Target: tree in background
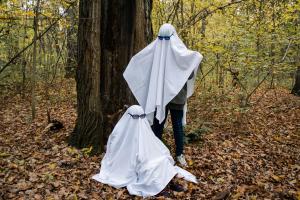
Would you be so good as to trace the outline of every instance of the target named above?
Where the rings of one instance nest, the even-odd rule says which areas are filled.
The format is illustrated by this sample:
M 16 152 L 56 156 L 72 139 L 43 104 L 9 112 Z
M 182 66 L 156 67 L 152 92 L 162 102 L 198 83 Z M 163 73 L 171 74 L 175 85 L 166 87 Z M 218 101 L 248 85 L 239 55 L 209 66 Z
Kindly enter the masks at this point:
M 101 152 L 108 136 L 116 120 L 113 116 L 126 104 L 131 104 L 134 100 L 122 76 L 124 70 L 133 54 L 145 46 L 152 38 L 152 33 L 150 17 L 152 4 L 152 0 L 93 0 L 87 1 L 81 0 L 79 6 L 78 47 L 79 45 L 78 60 L 78 66 L 76 78 L 77 86 L 77 106 L 78 116 L 75 128 L 69 139 L 70 144 L 80 148 L 93 146 L 93 152 Z
M 68 24 L 67 31 L 67 60 L 65 68 L 65 78 L 70 78 L 75 77 L 76 70 L 77 66 L 77 23 L 78 20 L 77 15 L 77 7 L 78 6 L 74 5 L 68 10 L 67 15 Z
M 291 93 L 295 95 L 300 96 L 300 67 L 299 65 L 295 74 L 295 83 L 291 92 Z
M 67 14 L 71 7 L 77 10 L 77 4 L 76 0 L 72 1 L 50 0 L 52 1 L 40 0 L 6 0 L 0 2 L 0 82 L 0 93 L 5 94 L 10 93 L 21 94 L 23 98 L 30 101 L 32 106 L 31 119 L 34 119 L 41 96 L 45 98 L 49 107 L 55 107 L 63 97 L 60 93 L 61 87 L 56 87 L 62 79 L 57 79 L 64 76 L 67 57 L 66 44 L 68 37 L 67 30 L 71 25 Z M 42 95 L 36 92 L 42 88 Z M 43 113 L 47 112 L 43 109 Z M 71 20 L 76 21 L 76 18 Z

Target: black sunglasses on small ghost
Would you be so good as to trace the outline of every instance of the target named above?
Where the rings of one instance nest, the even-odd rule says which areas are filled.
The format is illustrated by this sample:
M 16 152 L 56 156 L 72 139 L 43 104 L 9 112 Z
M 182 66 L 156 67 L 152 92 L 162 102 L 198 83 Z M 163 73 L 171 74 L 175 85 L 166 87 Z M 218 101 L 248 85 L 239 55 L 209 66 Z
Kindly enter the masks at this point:
M 128 114 L 134 119 L 142 118 L 140 119 L 142 119 L 146 117 L 146 114 L 137 115 L 129 113 Z

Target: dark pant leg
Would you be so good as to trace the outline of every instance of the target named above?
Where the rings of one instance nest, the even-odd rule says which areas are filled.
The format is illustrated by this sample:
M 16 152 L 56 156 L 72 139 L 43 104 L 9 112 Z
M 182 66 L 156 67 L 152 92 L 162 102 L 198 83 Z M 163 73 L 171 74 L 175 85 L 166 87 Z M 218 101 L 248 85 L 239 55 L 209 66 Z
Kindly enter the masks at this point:
M 154 116 L 153 125 L 151 126 L 152 130 L 157 137 L 161 140 L 162 140 L 162 136 L 165 122 L 166 122 L 168 113 L 168 109 L 166 108 L 165 114 L 165 118 L 161 124 L 159 124 L 159 120 L 157 118 L 156 120 L 155 114 L 156 116 L 156 112 L 155 111 Z
M 172 123 L 174 136 L 175 140 L 176 150 L 176 156 L 183 154 L 184 140 L 184 132 L 182 123 L 183 115 L 183 110 L 178 110 L 170 109 Z

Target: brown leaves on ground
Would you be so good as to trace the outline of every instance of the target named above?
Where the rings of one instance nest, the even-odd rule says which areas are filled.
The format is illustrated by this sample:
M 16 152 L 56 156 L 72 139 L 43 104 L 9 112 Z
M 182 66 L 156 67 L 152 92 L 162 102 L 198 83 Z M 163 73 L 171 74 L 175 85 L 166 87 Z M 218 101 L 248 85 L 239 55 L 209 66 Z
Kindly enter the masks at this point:
M 192 152 L 190 157 L 194 162 L 191 168 L 195 174 L 201 178 L 199 189 L 195 194 L 210 199 L 294 199 L 300 198 L 299 194 L 300 164 L 300 99 L 290 94 L 285 90 L 277 89 L 270 91 L 266 94 L 258 92 L 252 100 L 253 105 L 248 108 L 239 108 L 235 106 L 236 104 L 229 99 L 224 99 L 219 102 L 208 99 L 205 106 L 197 105 L 196 101 L 192 101 L 194 110 L 190 116 L 191 122 L 194 126 L 198 126 L 196 120 L 207 119 L 212 131 L 202 137 L 202 145 L 196 144 L 189 146 Z
M 178 193 L 172 192 L 171 199 L 300 199 L 300 158 L 300 99 L 291 95 L 286 90 L 276 89 L 267 93 L 259 92 L 252 98 L 252 102 L 258 102 L 247 108 L 239 108 L 232 98 L 219 99 L 205 98 L 198 94 L 190 101 L 189 108 L 187 132 L 193 132 L 204 127 L 207 132 L 202 134 L 200 140 L 186 146 L 185 151 L 190 166 L 186 169 L 196 175 L 200 180 L 198 185 L 179 180 L 187 191 Z M 141 199 L 129 195 L 126 189 L 115 189 L 92 180 L 91 176 L 98 173 L 102 156 L 89 156 L 88 149 L 78 150 L 68 146 L 66 142 L 67 135 L 73 130 L 76 117 L 76 111 L 74 107 L 75 99 L 60 102 L 59 106 L 53 107 L 52 111 L 53 117 L 63 122 L 64 128 L 56 133 L 43 131 L 47 125 L 46 108 L 46 102 L 41 101 L 38 108 L 38 117 L 34 123 L 29 123 L 30 109 L 28 101 L 16 96 L 7 99 L 2 103 L 0 113 L 1 120 L 0 125 L 0 199 Z M 168 145 L 174 153 L 174 144 L 170 123 L 164 136 Z

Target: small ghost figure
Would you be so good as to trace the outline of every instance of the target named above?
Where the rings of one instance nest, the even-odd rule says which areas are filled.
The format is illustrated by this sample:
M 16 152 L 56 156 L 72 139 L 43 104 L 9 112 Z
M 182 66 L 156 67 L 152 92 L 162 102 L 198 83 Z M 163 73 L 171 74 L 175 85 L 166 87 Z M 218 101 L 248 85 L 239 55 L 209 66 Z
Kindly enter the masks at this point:
M 100 172 L 92 177 L 93 179 L 102 183 L 107 184 L 116 188 L 126 187 L 130 194 L 144 197 L 153 196 L 161 192 L 173 178 L 176 175 L 188 181 L 197 183 L 197 180 L 195 176 L 183 169 L 174 165 L 174 161 L 168 149 L 154 134 L 141 106 L 133 105 L 127 109 L 127 110 L 116 125 L 108 139 L 106 153 L 101 163 L 101 167 Z

